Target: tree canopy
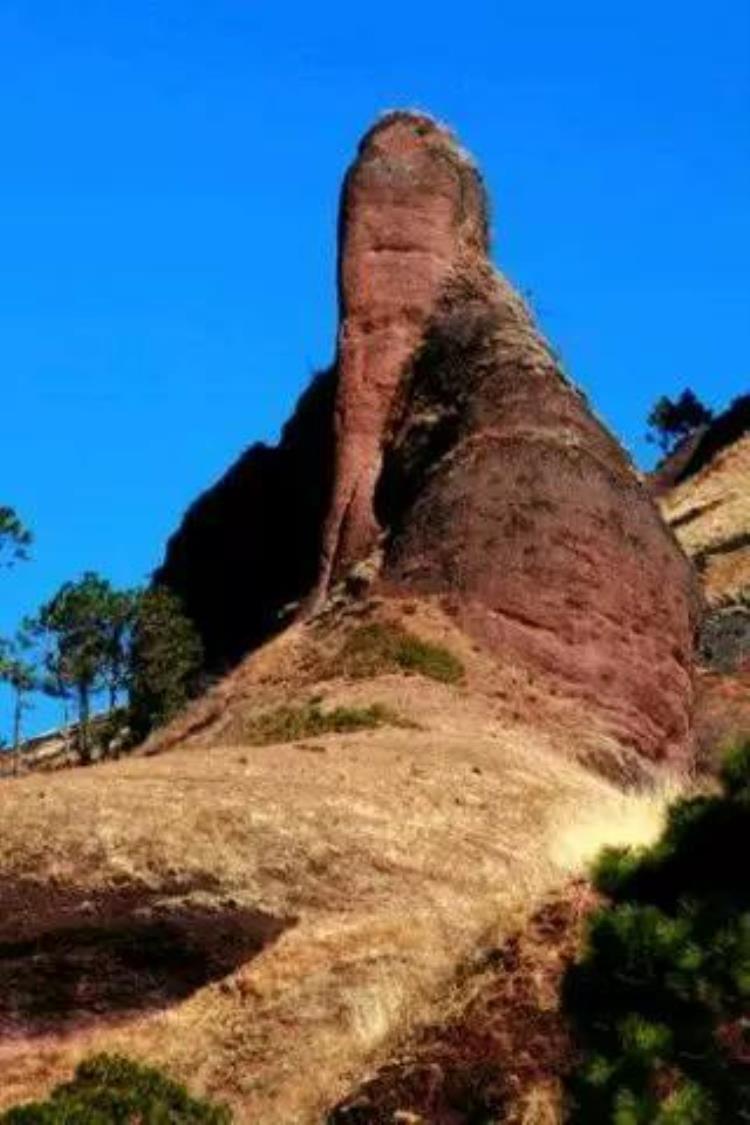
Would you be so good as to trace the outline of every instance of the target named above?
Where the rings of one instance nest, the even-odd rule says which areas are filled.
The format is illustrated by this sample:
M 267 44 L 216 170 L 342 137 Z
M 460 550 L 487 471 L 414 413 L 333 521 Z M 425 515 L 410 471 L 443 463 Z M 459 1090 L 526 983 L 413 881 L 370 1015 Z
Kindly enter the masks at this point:
M 32 541 L 31 532 L 25 527 L 13 508 L 9 506 L 0 505 L 0 564 L 11 565 L 15 562 L 28 559 L 28 551 Z
M 119 651 L 115 652 L 116 639 L 119 635 L 119 626 L 113 625 L 113 611 L 118 617 L 120 602 L 109 582 L 94 572 L 87 572 L 78 580 L 64 583 L 53 597 L 40 610 L 34 626 L 37 635 L 45 646 L 44 663 L 53 692 L 65 696 L 73 696 L 77 704 L 79 725 L 79 749 L 82 760 L 89 761 L 91 751 L 89 731 L 92 695 L 109 684 L 108 678 L 116 674 L 112 668 L 119 668 Z
M 750 883 L 747 877 L 747 852 L 750 841 L 750 741 L 728 756 L 721 774 L 723 792 L 682 799 L 671 807 L 665 832 L 655 846 L 641 850 L 609 849 L 602 855 L 595 873 L 596 887 L 610 899 L 590 920 L 584 954 L 566 978 L 565 1001 L 581 1047 L 581 1062 L 569 1081 L 571 1123 L 614 1122 L 623 1125 L 716 1125 L 750 1120 L 750 1055 L 747 1047 L 750 1012 Z
M 701 426 L 711 421 L 713 414 L 697 397 L 690 388 L 686 388 L 675 400 L 663 395 L 655 404 L 646 420 L 649 427 L 648 440 L 658 443 L 663 453 L 667 454 L 673 451 L 679 443 Z
M 179 598 L 166 587 L 157 586 L 143 592 L 136 605 L 133 626 L 132 647 L 129 665 L 129 688 L 133 729 L 137 735 L 144 736 L 151 730 L 169 720 L 197 690 L 203 652 L 200 640 L 193 624 L 183 611 Z
M 13 693 L 13 717 L 12 748 L 16 753 L 20 746 L 23 713 L 29 708 L 28 697 L 38 686 L 37 670 L 30 653 L 32 642 L 28 635 L 22 628 L 13 639 L 0 639 L 0 682 L 6 683 Z
M 169 720 L 198 689 L 203 650 L 193 624 L 183 613 L 179 599 L 163 586 L 142 590 L 118 590 L 100 575 L 89 570 L 76 580 L 65 582 L 34 618 L 25 622 L 23 651 L 7 642 L 0 649 L 0 676 L 15 692 L 14 744 L 18 743 L 21 717 L 29 690 L 40 690 L 63 701 L 66 711 L 63 727 L 67 725 L 67 704 L 72 703 L 78 717 L 74 734 L 81 762 L 89 762 L 116 741 L 119 746 L 149 733 L 153 728 Z M 103 695 L 107 699 L 108 719 L 100 716 L 92 723 L 92 706 Z M 120 706 L 127 692 L 129 706 Z

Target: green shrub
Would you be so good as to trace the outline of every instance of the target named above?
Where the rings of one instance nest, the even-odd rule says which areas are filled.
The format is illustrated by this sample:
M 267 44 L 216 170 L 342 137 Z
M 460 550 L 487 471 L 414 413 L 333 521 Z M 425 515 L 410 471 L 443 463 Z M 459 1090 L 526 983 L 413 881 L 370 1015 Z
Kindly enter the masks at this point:
M 726 791 L 733 796 L 737 796 L 744 792 L 750 796 L 750 740 L 729 749 L 724 759 L 720 773 L 722 783 Z
M 564 1003 L 580 1047 L 580 1062 L 569 1081 L 569 1120 L 574 1123 L 611 1122 L 615 1125 L 713 1125 L 750 1120 L 750 886 L 747 855 L 750 849 L 750 743 L 730 753 L 722 771 L 723 793 L 680 800 L 671 807 L 663 835 L 653 847 L 636 851 L 610 849 L 603 853 L 594 872 L 595 885 L 610 901 L 590 918 L 584 952 L 565 978 Z
M 300 706 L 282 706 L 251 717 L 243 722 L 239 734 L 243 741 L 252 745 L 264 745 L 294 741 L 298 739 L 333 733 L 345 733 L 374 728 L 384 725 L 414 728 L 415 724 L 397 714 L 384 704 L 376 703 L 366 707 L 338 707 L 324 711 L 318 700 L 311 700 Z
M 335 671 L 353 678 L 367 678 L 390 671 L 402 671 L 419 674 L 443 683 L 456 683 L 463 679 L 464 667 L 460 660 L 446 648 L 421 640 L 397 626 L 374 623 L 356 628 L 348 637 L 336 662 Z
M 141 594 L 135 605 L 129 661 L 128 678 L 130 701 L 130 720 L 135 736 L 140 739 L 175 716 L 198 690 L 203 657 L 202 643 L 194 625 L 184 612 L 179 597 L 166 587 L 154 586 Z
M 229 1125 L 232 1117 L 226 1108 L 192 1098 L 185 1089 L 154 1069 L 137 1064 L 121 1056 L 98 1055 L 80 1064 L 72 1081 L 57 1087 L 48 1100 L 16 1107 L 0 1115 L 1 1125 L 136 1125 L 211 1125 Z

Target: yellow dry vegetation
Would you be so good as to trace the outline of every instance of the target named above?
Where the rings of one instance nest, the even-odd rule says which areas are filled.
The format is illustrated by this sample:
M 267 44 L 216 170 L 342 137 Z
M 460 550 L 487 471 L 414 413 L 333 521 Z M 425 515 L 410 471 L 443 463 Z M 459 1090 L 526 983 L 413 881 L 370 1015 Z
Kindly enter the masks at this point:
M 499 668 L 475 649 L 435 607 L 409 605 L 401 625 L 432 642 L 444 644 L 462 661 L 467 676 L 456 685 L 393 672 L 366 680 L 316 679 L 352 623 L 343 620 L 294 628 L 268 646 L 138 755 L 116 763 L 2 782 L 3 832 L 0 838 L 1 886 L 37 887 L 90 905 L 112 892 L 142 891 L 148 902 L 223 910 L 250 908 L 283 922 L 285 929 L 253 959 L 171 1007 L 110 1026 L 92 1024 L 62 1035 L 0 1041 L 0 1107 L 38 1095 L 68 1074 L 78 1058 L 94 1049 L 118 1050 L 163 1066 L 192 1090 L 229 1102 L 239 1122 L 312 1123 L 384 1056 L 398 1039 L 431 1015 L 462 962 L 517 927 L 548 891 L 582 869 L 603 843 L 646 841 L 657 833 L 666 793 L 628 792 L 584 764 L 590 759 L 618 764 L 624 753 L 572 706 L 550 697 L 519 668 Z M 383 705 L 419 725 L 419 729 L 381 727 L 246 748 L 225 737 L 239 719 L 310 692 L 312 684 L 326 707 Z M 27 923 L 6 914 L 0 928 Z

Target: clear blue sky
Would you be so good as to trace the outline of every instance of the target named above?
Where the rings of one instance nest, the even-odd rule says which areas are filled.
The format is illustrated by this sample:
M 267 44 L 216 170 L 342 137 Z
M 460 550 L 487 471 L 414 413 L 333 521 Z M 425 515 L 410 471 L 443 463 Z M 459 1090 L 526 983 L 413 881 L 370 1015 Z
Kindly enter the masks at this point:
M 144 581 L 187 504 L 254 438 L 273 439 L 312 370 L 332 358 L 334 328 L 334 240 L 338 187 L 359 135 L 380 111 L 401 105 L 427 109 L 453 126 L 482 166 L 493 198 L 495 261 L 533 298 L 544 327 L 598 410 L 641 461 L 650 454 L 642 439 L 645 415 L 654 397 L 690 384 L 713 405 L 750 388 L 747 337 L 750 243 L 750 9 L 745 0 L 721 0 L 709 6 L 664 0 L 626 4 L 531 2 L 321 4 L 179 0 L 27 0 L 0 0 L 0 361 L 3 425 L 0 446 L 0 502 L 14 504 L 37 535 L 33 563 L 0 578 L 0 634 L 67 579 L 90 567 L 125 585 Z M 42 705 L 28 726 L 44 726 L 50 712 Z

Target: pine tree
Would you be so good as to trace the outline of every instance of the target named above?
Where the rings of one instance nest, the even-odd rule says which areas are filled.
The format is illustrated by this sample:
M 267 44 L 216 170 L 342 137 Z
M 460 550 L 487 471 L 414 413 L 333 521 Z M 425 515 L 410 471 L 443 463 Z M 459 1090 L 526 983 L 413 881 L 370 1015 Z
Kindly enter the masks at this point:
M 82 762 L 89 763 L 92 757 L 90 724 L 92 697 L 107 685 L 107 675 L 112 665 L 112 610 L 114 593 L 109 582 L 94 572 L 86 572 L 78 581 L 65 583 L 48 603 L 42 607 L 34 624 L 34 632 L 46 644 L 45 665 L 48 681 L 60 695 L 72 695 L 76 703 L 78 719 L 78 749 Z
M 609 849 L 602 855 L 595 873 L 596 886 L 611 900 L 590 921 L 584 955 L 565 980 L 565 1003 L 581 1047 L 581 1061 L 570 1081 L 570 1122 L 621 1125 L 713 1125 L 750 1120 L 750 885 L 747 875 L 747 856 L 750 843 L 750 742 L 732 752 L 722 771 L 722 793 L 680 800 L 671 808 L 665 832 L 655 846 L 640 851 Z
M 681 441 L 701 426 L 710 422 L 713 416 L 711 411 L 701 402 L 690 388 L 686 388 L 678 398 L 673 400 L 663 395 L 655 404 L 646 420 L 649 427 L 648 440 L 657 442 L 664 454 L 671 453 Z
M 29 658 L 32 643 L 28 635 L 21 629 L 12 640 L 0 640 L 0 681 L 6 683 L 13 691 L 13 723 L 11 747 L 14 753 L 14 768 L 18 768 L 18 758 L 22 737 L 22 722 L 24 714 L 29 708 L 28 696 L 39 686 L 35 663 Z
M 131 724 L 136 735 L 142 738 L 156 727 L 166 722 L 180 710 L 197 689 L 202 660 L 202 647 L 195 628 L 183 611 L 179 598 L 166 588 L 157 586 L 142 593 L 135 609 L 129 676 Z
M 26 560 L 28 556 L 28 550 L 32 541 L 32 536 L 29 530 L 25 527 L 12 507 L 0 505 L 0 564 L 11 565 L 16 561 Z

